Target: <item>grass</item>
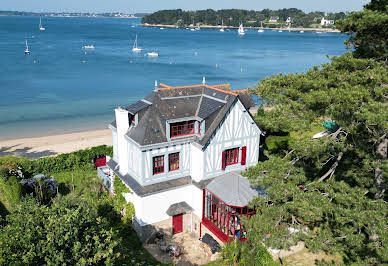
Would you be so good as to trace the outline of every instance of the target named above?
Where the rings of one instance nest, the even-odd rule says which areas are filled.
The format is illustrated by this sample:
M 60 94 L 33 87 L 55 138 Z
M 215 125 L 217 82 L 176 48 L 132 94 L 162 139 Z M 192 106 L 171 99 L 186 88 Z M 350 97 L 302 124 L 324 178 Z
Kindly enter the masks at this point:
M 314 253 L 310 252 L 307 248 L 305 248 L 300 251 L 290 255 L 283 258 L 282 259 L 283 264 L 286 265 L 304 266 L 317 265 L 317 262 L 320 261 L 331 262 L 335 265 L 341 264 L 343 263 L 342 258 L 339 254 L 335 255 L 325 254 L 327 253 L 322 252 Z

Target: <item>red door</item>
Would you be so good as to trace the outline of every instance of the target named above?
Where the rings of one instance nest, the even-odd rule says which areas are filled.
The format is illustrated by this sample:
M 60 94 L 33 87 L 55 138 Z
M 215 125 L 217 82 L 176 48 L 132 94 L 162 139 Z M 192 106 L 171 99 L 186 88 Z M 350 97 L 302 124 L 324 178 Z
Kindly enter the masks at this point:
M 181 233 L 183 230 L 183 214 L 181 214 L 179 215 L 173 216 L 172 220 L 173 226 L 173 235 L 176 234 Z

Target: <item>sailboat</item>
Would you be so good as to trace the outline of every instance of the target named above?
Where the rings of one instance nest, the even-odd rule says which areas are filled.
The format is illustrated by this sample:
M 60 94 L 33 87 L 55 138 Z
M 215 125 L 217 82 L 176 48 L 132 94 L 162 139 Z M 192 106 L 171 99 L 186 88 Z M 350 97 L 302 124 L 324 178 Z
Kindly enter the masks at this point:
M 224 32 L 223 19 L 222 21 L 222 25 L 220 31 L 220 32 Z
M 238 29 L 238 34 L 241 35 L 245 35 L 245 33 L 244 28 L 242 23 L 241 23 Z
M 39 31 L 40 30 L 41 31 L 45 31 L 45 29 L 42 25 L 41 17 L 40 19 L 39 29 Z
M 26 45 L 25 54 L 28 55 L 30 54 L 29 47 L 28 49 L 28 44 L 27 40 L 25 41 Z
M 259 33 L 263 33 L 264 32 L 263 27 L 262 20 L 261 22 L 261 26 L 259 30 L 258 31 Z
M 138 48 L 137 41 L 137 35 L 136 33 L 136 38 L 134 42 L 134 44 L 132 50 L 134 52 L 141 52 L 142 50 L 139 46 Z

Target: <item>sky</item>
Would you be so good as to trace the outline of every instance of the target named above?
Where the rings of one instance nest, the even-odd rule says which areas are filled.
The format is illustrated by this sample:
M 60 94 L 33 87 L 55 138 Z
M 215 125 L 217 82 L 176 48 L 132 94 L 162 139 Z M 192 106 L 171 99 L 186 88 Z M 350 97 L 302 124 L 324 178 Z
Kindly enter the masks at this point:
M 290 8 L 299 8 L 306 12 L 315 11 L 335 12 L 344 11 L 354 11 L 361 10 L 363 6 L 371 0 L 323 0 L 319 1 L 315 0 L 189 0 L 118 0 L 21 0 L 0 0 L 0 10 L 26 11 L 39 12 L 120 12 L 127 13 L 148 12 L 153 12 L 164 9 L 175 9 L 180 8 L 186 10 L 197 10 L 210 8 L 215 10 L 222 9 L 236 8 L 254 10 L 261 10 L 265 8 L 273 9 Z

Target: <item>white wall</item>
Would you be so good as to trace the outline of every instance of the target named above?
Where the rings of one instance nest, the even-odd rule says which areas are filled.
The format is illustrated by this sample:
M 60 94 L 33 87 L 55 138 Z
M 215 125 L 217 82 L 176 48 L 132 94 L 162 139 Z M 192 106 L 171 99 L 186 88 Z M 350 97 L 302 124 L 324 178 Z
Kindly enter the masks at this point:
M 196 146 L 195 144 L 191 144 L 190 147 L 191 156 L 190 167 L 190 174 L 191 178 L 197 182 L 198 182 L 202 179 L 203 175 L 203 162 L 204 154 L 201 148 Z
M 124 137 L 128 130 L 129 126 L 129 124 L 128 111 L 120 107 L 115 109 L 116 120 L 117 132 L 117 136 L 118 158 L 120 167 L 119 172 L 123 175 L 127 174 L 128 170 L 128 150 L 127 141 Z
M 204 151 L 204 160 L 203 179 L 206 179 L 217 176 L 229 171 L 238 170 L 243 170 L 250 166 L 256 165 L 258 161 L 260 138 L 261 131 L 257 126 L 240 101 L 237 101 L 235 105 L 229 111 L 223 123 L 218 127 L 216 132 L 211 139 L 209 144 Z M 239 155 L 239 163 L 231 166 L 227 166 L 225 170 L 222 170 L 222 152 L 227 149 L 236 148 L 240 148 Z M 241 147 L 247 146 L 246 165 L 241 165 Z
M 143 176 L 142 181 L 139 183 L 143 185 L 148 185 L 173 179 L 190 175 L 190 143 L 185 143 L 181 144 L 177 144 L 166 147 L 151 149 L 153 150 L 147 150 L 142 152 L 143 160 Z M 153 175 L 153 157 L 159 156 L 164 154 L 164 173 Z M 179 159 L 180 163 L 179 170 L 169 172 L 168 154 L 180 152 Z
M 188 204 L 193 208 L 196 215 L 201 218 L 202 216 L 202 191 L 193 185 L 189 185 L 183 187 L 159 193 L 144 197 L 138 197 L 134 194 L 126 195 L 125 198 L 133 203 L 135 207 L 136 215 L 137 220 L 143 225 L 151 224 L 165 220 L 169 218 L 166 212 L 170 205 L 184 201 Z
M 143 163 L 142 162 L 143 158 L 143 154 L 139 147 L 132 142 L 127 140 L 128 162 L 127 160 L 128 168 L 128 174 L 132 176 L 137 182 L 141 183 L 142 181 L 143 172 L 142 167 Z
M 113 160 L 118 163 L 119 162 L 118 155 L 118 148 L 117 137 L 117 133 L 116 129 L 112 128 L 112 136 L 113 152 Z

